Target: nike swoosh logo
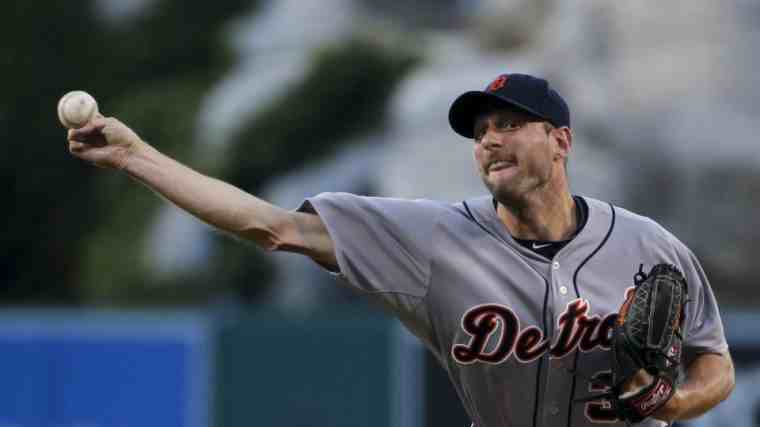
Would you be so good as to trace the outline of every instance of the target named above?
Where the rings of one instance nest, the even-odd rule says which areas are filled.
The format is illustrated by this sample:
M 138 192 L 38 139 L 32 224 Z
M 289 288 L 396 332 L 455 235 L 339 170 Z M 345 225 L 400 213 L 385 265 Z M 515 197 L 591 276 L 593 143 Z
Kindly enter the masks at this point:
M 541 245 L 534 243 L 532 245 L 533 250 L 534 249 L 539 249 L 553 245 L 551 244 L 553 243 L 539 244 Z

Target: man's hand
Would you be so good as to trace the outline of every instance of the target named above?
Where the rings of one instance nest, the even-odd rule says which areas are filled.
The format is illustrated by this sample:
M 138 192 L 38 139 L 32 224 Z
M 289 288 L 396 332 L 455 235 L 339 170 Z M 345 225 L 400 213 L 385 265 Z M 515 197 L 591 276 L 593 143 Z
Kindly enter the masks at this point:
M 68 140 L 70 153 L 99 167 L 120 170 L 124 168 L 129 157 L 137 147 L 145 144 L 134 131 L 115 118 L 107 118 L 99 115 L 81 129 L 72 129 L 68 131 Z
M 652 418 L 671 423 L 679 418 L 682 410 L 682 405 L 683 397 L 680 389 L 676 389 L 673 395 L 665 404 L 651 415 Z M 623 386 L 622 390 L 624 394 L 633 394 L 652 383 L 654 379 L 646 370 L 642 369 Z
M 698 356 L 688 367 L 686 382 L 677 388 L 671 398 L 660 408 L 651 415 L 652 418 L 671 423 L 678 420 L 692 419 L 703 414 L 728 397 L 734 386 L 734 369 L 730 354 L 719 354 L 707 353 Z M 623 392 L 634 392 L 651 383 L 653 377 L 641 369 L 637 374 L 628 381 L 623 388 Z
M 663 421 L 670 424 L 677 420 L 682 418 L 684 397 L 683 399 L 683 392 L 679 389 L 676 390 L 672 397 L 668 400 L 666 404 L 652 414 L 651 417 L 655 419 Z

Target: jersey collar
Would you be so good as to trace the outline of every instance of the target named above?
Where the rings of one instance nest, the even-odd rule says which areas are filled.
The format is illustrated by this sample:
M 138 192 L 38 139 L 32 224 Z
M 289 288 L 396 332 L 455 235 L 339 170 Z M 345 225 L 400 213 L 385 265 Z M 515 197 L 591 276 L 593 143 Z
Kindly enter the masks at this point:
M 563 249 L 558 252 L 554 259 L 561 257 L 572 252 L 578 254 L 593 251 L 607 235 L 612 221 L 612 205 L 589 197 L 581 196 L 588 206 L 588 218 L 584 227 Z M 498 217 L 493 205 L 493 198 L 489 195 L 468 200 L 464 202 L 469 208 L 474 220 L 478 222 L 493 236 L 527 257 L 549 262 L 546 258 L 520 245 L 512 236 Z

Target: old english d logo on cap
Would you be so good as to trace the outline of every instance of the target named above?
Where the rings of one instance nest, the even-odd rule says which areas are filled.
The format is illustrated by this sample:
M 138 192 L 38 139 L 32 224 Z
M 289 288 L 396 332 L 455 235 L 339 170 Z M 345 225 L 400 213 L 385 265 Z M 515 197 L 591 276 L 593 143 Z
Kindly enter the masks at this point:
M 449 123 L 454 131 L 467 138 L 473 138 L 474 124 L 477 116 L 486 111 L 496 108 L 509 108 L 521 110 L 549 122 L 556 127 L 570 127 L 570 113 L 567 104 L 557 91 L 550 86 L 547 80 L 526 74 L 513 73 L 500 75 L 494 80 L 482 91 L 468 91 L 458 97 L 452 104 L 449 110 Z
M 499 89 L 503 88 L 507 81 L 509 76 L 505 74 L 499 76 L 492 82 L 491 82 L 487 88 L 487 91 L 491 91 L 491 92 L 499 90 Z

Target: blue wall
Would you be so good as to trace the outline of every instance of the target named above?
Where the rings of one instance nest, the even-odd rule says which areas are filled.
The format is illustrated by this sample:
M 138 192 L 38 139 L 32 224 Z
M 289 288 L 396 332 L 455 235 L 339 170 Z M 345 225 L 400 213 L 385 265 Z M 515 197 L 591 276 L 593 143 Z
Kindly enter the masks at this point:
M 381 315 L 328 309 L 301 319 L 272 312 L 233 314 L 222 317 L 183 312 L 160 312 L 8 311 L 0 314 L 0 426 L 37 427 L 241 427 L 245 426 L 420 427 L 421 347 L 402 331 L 397 321 Z
M 199 427 L 208 425 L 208 355 L 206 351 L 209 335 L 203 321 L 191 316 L 159 316 L 134 313 L 130 314 L 26 312 L 0 315 L 0 425 L 73 427 L 128 426 Z

